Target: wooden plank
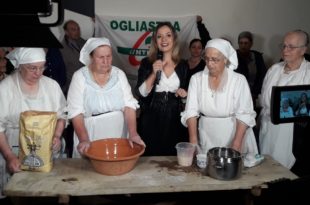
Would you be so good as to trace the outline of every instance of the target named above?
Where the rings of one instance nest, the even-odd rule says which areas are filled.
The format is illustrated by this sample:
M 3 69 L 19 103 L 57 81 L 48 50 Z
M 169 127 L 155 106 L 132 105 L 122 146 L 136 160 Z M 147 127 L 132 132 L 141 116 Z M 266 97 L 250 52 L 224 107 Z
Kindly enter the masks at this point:
M 96 173 L 87 159 L 68 159 L 56 160 L 52 171 L 48 173 L 31 172 L 25 171 L 14 174 L 4 190 L 4 194 L 8 196 L 78 196 L 101 195 L 148 193 L 179 192 L 206 191 L 244 189 L 251 189 L 254 187 L 260 187 L 265 188 L 268 186 L 264 183 L 283 178 L 296 179 L 297 176 L 267 156 L 263 163 L 253 168 L 244 169 L 240 179 L 228 181 L 216 180 L 205 175 L 200 169 L 193 165 L 192 167 L 182 167 L 178 166 L 176 157 L 141 157 L 136 166 L 131 172 L 120 176 L 107 176 Z

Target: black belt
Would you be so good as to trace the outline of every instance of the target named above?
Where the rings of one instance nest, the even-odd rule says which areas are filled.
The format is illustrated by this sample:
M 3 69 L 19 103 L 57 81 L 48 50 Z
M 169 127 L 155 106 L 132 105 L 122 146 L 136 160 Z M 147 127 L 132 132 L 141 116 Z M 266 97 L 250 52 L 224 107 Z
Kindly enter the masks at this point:
M 181 98 L 176 97 L 175 94 L 176 93 L 168 92 L 154 92 L 152 99 L 151 105 L 152 107 L 154 103 L 156 104 L 160 103 L 158 104 L 165 104 L 170 101 L 175 102 L 176 102 Z
M 97 116 L 111 112 L 112 111 L 109 111 L 107 112 L 102 113 L 92 114 L 92 117 Z
M 168 100 L 169 99 L 177 99 L 177 96 L 176 98 L 175 93 L 169 92 L 154 92 L 154 98 L 164 99 Z

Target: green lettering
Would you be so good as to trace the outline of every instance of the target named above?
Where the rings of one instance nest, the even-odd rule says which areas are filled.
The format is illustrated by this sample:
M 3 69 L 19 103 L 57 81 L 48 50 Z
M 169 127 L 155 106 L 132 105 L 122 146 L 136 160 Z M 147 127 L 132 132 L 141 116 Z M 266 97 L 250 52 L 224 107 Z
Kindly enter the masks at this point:
M 145 21 L 140 22 L 142 23 L 140 28 L 140 32 L 143 31 L 147 31 L 147 25 Z
M 181 29 L 180 28 L 179 22 L 175 22 L 174 25 L 175 30 L 179 32 L 180 32 Z
M 111 29 L 115 30 L 119 29 L 123 31 L 138 31 L 142 32 L 147 31 L 154 31 L 156 27 L 161 21 L 151 21 L 147 23 L 146 21 L 140 21 L 142 22 L 136 21 L 135 22 L 131 21 L 122 20 L 119 22 L 115 21 L 117 20 L 112 20 L 110 23 L 110 25 Z M 175 30 L 179 32 L 181 31 L 180 25 L 178 21 L 177 21 L 173 23 L 172 23 Z
M 149 30 L 152 31 L 154 30 L 156 26 L 156 22 L 152 21 L 150 21 L 149 24 Z
M 128 28 L 127 22 L 125 21 L 120 21 L 119 26 L 122 31 L 126 31 Z
M 136 21 L 135 25 L 136 27 L 135 26 L 135 31 L 138 31 L 139 29 L 139 21 Z
M 135 30 L 132 26 L 132 22 L 130 20 L 128 23 L 128 31 L 135 31 Z
M 110 27 L 114 30 L 116 30 L 118 28 L 118 24 L 117 21 L 114 20 L 110 22 Z

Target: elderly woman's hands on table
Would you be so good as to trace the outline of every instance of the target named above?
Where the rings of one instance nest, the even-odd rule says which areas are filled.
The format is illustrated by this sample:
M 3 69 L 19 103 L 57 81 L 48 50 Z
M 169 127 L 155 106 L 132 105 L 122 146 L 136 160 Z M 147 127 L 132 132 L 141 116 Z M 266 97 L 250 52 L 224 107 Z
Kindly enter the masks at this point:
M 13 173 L 19 172 L 21 171 L 20 166 L 21 168 L 21 163 L 17 157 L 17 156 L 12 153 L 12 154 L 7 157 L 7 165 L 10 172 Z
M 141 145 L 145 147 L 146 147 L 145 143 L 144 142 L 138 134 L 134 134 L 136 135 L 129 135 L 129 140 L 131 147 L 133 147 L 133 143 L 136 143 Z
M 54 137 L 52 142 L 52 146 L 53 152 L 59 152 L 62 146 L 62 143 L 60 138 L 58 137 Z
M 90 146 L 90 141 L 80 141 L 80 142 L 77 147 L 78 152 L 82 155 L 84 155 L 85 152 L 87 152 Z

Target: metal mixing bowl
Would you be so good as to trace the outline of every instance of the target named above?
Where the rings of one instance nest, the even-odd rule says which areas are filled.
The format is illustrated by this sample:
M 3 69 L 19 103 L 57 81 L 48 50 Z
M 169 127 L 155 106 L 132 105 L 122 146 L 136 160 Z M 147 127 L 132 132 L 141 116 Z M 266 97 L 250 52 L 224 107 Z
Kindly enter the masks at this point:
M 237 151 L 231 148 L 223 147 L 215 147 L 211 149 L 207 153 L 208 159 L 207 172 L 209 176 L 216 179 L 223 180 L 231 180 L 239 178 L 241 175 L 243 167 L 242 157 L 240 153 L 240 152 Z

